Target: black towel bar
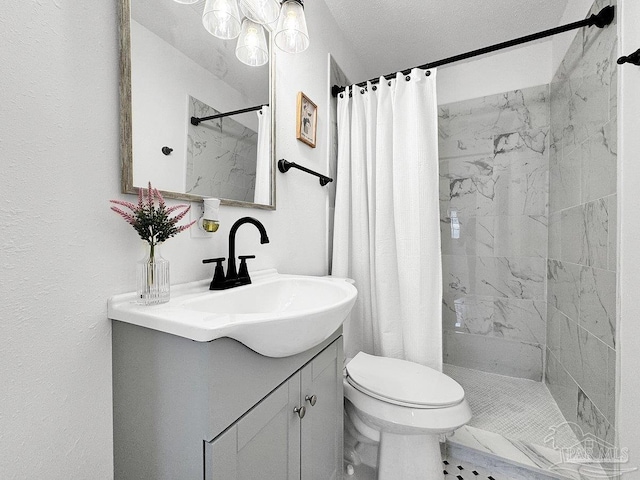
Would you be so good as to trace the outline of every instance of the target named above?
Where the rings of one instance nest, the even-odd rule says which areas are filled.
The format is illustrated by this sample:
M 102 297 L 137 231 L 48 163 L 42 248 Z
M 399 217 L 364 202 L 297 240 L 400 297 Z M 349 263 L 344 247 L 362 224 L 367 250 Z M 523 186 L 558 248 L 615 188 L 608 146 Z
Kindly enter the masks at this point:
M 280 172 L 285 173 L 291 168 L 295 168 L 315 176 L 319 177 L 320 186 L 324 186 L 333 181 L 333 179 L 292 162 L 290 162 L 285 159 L 278 160 L 278 168 Z

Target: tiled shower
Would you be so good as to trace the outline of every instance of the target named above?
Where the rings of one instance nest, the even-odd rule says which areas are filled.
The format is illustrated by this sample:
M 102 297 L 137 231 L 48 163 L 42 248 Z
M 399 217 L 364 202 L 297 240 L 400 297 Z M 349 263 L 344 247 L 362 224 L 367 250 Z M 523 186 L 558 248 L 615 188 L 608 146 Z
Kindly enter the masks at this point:
M 545 279 L 546 275 L 547 242 L 549 87 L 545 85 L 440 107 L 440 131 L 441 223 L 444 288 L 443 292 L 444 362 L 452 364 L 512 376 L 542 381 L 546 326 Z
M 439 112 L 440 144 L 440 193 L 443 270 L 443 349 L 445 364 L 545 383 L 566 420 L 573 423 L 578 439 L 588 432 L 613 445 L 616 343 L 616 146 L 617 130 L 616 27 L 601 29 L 586 29 L 579 31 L 551 84 L 441 106 Z M 597 0 L 590 14 L 614 2 Z

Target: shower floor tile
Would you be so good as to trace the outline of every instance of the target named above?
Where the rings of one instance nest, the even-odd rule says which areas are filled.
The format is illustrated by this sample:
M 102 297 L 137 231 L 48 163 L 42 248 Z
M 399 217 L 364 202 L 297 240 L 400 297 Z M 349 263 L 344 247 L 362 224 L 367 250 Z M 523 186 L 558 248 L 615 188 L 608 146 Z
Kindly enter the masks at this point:
M 463 387 L 474 416 L 468 425 L 480 429 L 499 434 L 507 438 L 537 445 L 544 446 L 546 437 L 552 432 L 550 428 L 562 425 L 566 421 L 549 391 L 544 383 L 525 379 L 509 377 L 446 364 L 443 369 L 445 373 L 458 382 Z M 569 427 L 557 429 L 553 438 L 556 447 L 570 447 L 578 444 L 578 439 Z

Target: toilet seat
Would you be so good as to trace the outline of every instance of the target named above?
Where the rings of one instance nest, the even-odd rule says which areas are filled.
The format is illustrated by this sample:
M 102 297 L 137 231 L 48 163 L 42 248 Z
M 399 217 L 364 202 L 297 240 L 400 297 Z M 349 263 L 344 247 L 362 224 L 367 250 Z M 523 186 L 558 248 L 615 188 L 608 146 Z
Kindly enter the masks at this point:
M 369 355 L 360 351 L 346 366 L 346 380 L 354 388 L 371 397 L 396 405 L 420 409 L 435 409 L 453 406 L 461 403 L 464 399 L 464 390 L 457 382 L 437 370 L 405 360 Z

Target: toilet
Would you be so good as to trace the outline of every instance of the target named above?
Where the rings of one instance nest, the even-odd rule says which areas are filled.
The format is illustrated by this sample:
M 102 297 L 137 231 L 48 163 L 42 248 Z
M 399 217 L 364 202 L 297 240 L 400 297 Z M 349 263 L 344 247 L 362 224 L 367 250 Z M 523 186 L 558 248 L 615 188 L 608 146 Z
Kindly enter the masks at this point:
M 345 423 L 347 431 L 345 438 L 345 457 L 347 462 L 364 463 L 377 470 L 377 480 L 404 480 L 423 479 L 435 480 L 444 478 L 439 439 L 441 434 L 450 432 L 466 424 L 471 419 L 472 414 L 462 387 L 447 375 L 428 367 L 404 360 L 375 356 L 360 352 L 347 363 L 344 370 Z M 353 470 L 353 466 L 348 466 L 348 472 Z

